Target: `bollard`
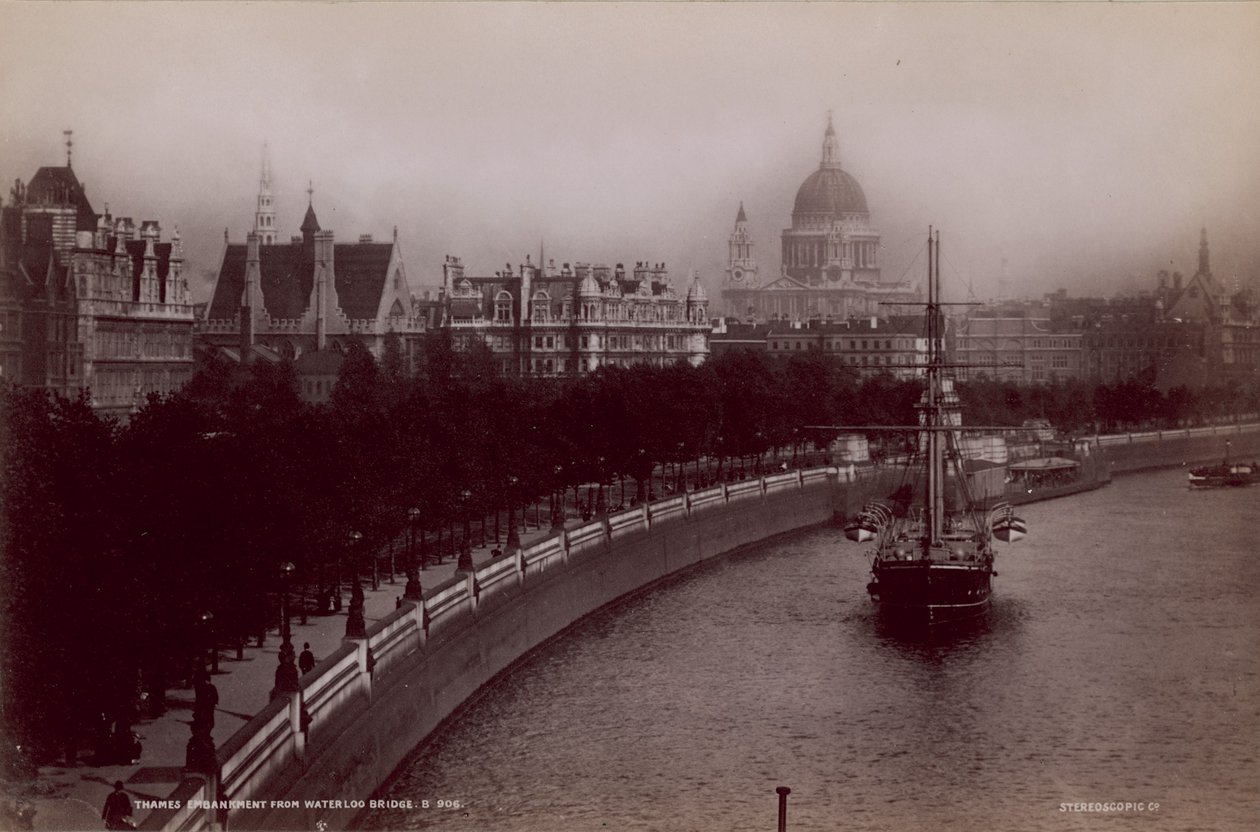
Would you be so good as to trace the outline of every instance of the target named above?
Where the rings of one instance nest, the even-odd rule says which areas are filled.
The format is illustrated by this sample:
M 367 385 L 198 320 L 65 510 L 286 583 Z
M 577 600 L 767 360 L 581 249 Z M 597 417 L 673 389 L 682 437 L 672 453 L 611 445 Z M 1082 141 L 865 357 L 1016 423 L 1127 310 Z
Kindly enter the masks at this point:
M 787 806 L 787 797 L 791 790 L 788 786 L 779 786 L 775 789 L 779 797 L 778 804 L 778 832 L 786 832 Z

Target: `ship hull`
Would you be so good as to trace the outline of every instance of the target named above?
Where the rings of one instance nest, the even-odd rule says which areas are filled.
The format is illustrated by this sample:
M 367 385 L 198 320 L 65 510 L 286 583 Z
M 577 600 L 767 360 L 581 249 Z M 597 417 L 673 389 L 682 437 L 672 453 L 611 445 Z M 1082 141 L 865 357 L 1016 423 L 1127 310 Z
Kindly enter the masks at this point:
M 989 607 L 992 590 L 992 569 L 982 566 L 972 565 L 913 562 L 885 565 L 877 570 L 868 590 L 884 615 L 901 623 L 931 625 L 971 618 L 985 613 Z

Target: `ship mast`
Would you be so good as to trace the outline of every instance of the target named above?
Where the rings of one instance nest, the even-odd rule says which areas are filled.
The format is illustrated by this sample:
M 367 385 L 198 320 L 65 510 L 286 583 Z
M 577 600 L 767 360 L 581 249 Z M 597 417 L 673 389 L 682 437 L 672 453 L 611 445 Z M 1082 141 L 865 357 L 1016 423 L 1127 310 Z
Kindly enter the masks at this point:
M 928 427 L 927 448 L 927 491 L 925 503 L 926 517 L 926 546 L 938 545 L 941 540 L 944 515 L 944 467 L 941 449 L 941 399 L 943 395 L 940 379 L 944 360 L 942 352 L 944 323 L 941 314 L 939 276 L 939 260 L 940 252 L 939 231 L 935 232 L 929 226 L 928 253 L 928 289 L 927 322 L 928 349 L 926 422 Z

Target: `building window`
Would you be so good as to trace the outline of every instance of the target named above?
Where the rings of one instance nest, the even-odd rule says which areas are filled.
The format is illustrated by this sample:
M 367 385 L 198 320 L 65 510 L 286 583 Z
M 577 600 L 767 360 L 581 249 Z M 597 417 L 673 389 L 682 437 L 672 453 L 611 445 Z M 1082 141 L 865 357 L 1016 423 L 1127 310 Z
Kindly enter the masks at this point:
M 544 322 L 548 321 L 550 317 L 549 295 L 545 292 L 540 291 L 533 296 L 532 315 L 534 321 Z
M 495 316 L 494 320 L 497 322 L 508 323 L 512 322 L 512 302 L 511 295 L 506 291 L 501 291 L 496 295 L 495 308 Z

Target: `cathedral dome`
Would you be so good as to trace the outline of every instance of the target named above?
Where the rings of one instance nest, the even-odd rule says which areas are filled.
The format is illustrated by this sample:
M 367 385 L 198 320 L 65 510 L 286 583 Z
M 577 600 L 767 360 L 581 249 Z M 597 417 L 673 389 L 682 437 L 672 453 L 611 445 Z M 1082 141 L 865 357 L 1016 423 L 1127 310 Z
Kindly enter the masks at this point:
M 828 166 L 820 168 L 808 177 L 798 189 L 793 210 L 793 217 L 808 214 L 825 214 L 835 216 L 850 213 L 869 214 L 866 199 L 860 186 L 854 178 L 842 169 Z

